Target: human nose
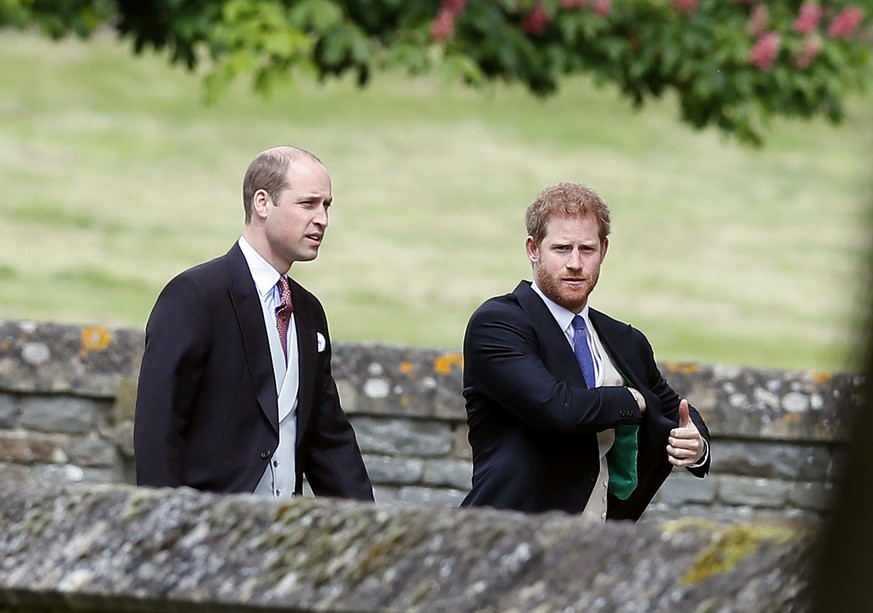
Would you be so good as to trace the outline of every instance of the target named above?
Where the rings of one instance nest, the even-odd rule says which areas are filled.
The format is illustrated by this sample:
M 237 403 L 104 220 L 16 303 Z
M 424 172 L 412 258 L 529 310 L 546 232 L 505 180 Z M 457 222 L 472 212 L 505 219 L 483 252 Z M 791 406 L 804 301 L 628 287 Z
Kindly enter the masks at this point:
M 583 265 L 583 260 L 582 256 L 580 252 L 576 250 L 572 250 L 567 260 L 566 265 L 567 268 L 573 270 L 578 270 L 582 269 Z
M 329 223 L 328 210 L 326 206 L 320 206 L 314 220 L 315 223 L 323 228 L 327 227 Z

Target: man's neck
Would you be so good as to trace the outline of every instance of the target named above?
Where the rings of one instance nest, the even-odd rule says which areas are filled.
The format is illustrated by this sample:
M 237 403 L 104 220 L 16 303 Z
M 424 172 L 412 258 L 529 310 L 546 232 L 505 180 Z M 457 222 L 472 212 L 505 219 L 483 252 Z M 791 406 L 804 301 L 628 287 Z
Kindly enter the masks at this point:
M 291 264 L 284 265 L 285 263 L 273 251 L 262 233 L 257 232 L 252 226 L 248 225 L 243 230 L 242 236 L 255 251 L 281 275 L 286 274 L 290 270 Z

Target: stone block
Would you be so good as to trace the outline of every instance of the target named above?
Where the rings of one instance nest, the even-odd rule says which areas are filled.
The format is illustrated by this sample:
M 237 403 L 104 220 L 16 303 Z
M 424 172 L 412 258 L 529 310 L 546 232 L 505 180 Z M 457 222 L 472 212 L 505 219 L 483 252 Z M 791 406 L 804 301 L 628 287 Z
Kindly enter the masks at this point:
M 11 429 L 16 426 L 18 415 L 18 397 L 12 394 L 0 393 L 0 428 L 5 429 Z
M 472 467 L 470 462 L 462 460 L 427 460 L 424 465 L 424 472 L 422 484 L 429 487 L 448 487 L 467 492 L 471 489 Z
M 747 506 L 755 508 L 770 509 L 783 508 L 787 501 L 787 487 L 784 482 L 773 479 L 721 476 L 719 480 L 718 495 L 719 501 L 729 506 Z
M 365 464 L 372 483 L 381 485 L 390 484 L 394 485 L 419 483 L 422 479 L 424 462 L 419 459 L 377 455 L 364 455 Z
M 378 485 L 374 484 L 373 487 L 375 501 L 377 505 L 385 505 L 389 506 L 396 505 L 399 497 L 400 488 L 396 486 L 384 485 Z
M 456 426 L 454 430 L 454 445 L 453 456 L 457 458 L 472 461 L 472 449 L 468 440 L 469 430 L 468 426 L 464 423 Z
M 698 519 L 722 523 L 744 523 L 753 521 L 755 517 L 755 509 L 747 506 L 731 506 L 690 503 L 677 507 L 665 502 L 655 500 L 647 508 L 640 520 L 641 523 L 660 523 L 688 519 Z
M 22 428 L 45 432 L 74 433 L 87 433 L 93 431 L 96 426 L 97 416 L 105 406 L 105 402 L 89 399 L 64 396 L 27 396 L 21 399 L 21 409 L 19 424 Z
M 80 484 L 101 485 L 115 484 L 119 482 L 117 471 L 111 468 L 99 468 L 81 467 L 74 464 L 42 464 L 33 466 L 30 473 L 31 480 L 35 483 L 58 485 Z
M 408 420 L 393 418 L 373 418 L 357 417 L 350 420 L 357 435 L 357 439 L 363 453 L 390 455 L 433 457 L 445 456 L 451 453 L 453 442 L 451 426 L 443 422 L 418 420 Z
M 814 482 L 812 483 L 790 483 L 787 488 L 788 501 L 791 505 L 800 509 L 822 512 L 826 511 L 832 508 L 834 495 L 834 488 L 827 484 Z
M 411 486 L 405 486 L 400 488 L 398 496 L 396 500 L 397 504 L 428 507 L 458 508 L 460 504 L 466 495 L 465 491 L 456 490 L 448 488 L 438 488 Z
M 803 371 L 796 372 L 762 368 L 757 369 L 726 365 L 705 365 L 690 363 L 665 363 L 662 368 L 665 376 L 681 396 L 686 397 L 703 413 L 712 434 L 722 437 L 842 443 L 848 439 L 847 420 L 853 408 L 860 405 L 864 380 L 862 375 L 827 372 Z
M 30 475 L 30 466 L 21 464 L 4 461 L 0 461 L 0 482 L 16 483 L 21 484 L 29 483 L 31 478 Z
M 754 440 L 735 441 L 725 440 L 713 445 L 712 471 L 720 473 L 754 477 L 782 478 L 788 480 L 826 480 L 830 471 L 834 453 L 829 446 Z
M 68 463 L 69 458 L 65 450 L 69 442 L 69 437 L 62 435 L 46 434 L 21 430 L 0 430 L 0 459 L 24 464 L 45 463 Z
M 132 423 L 135 419 L 135 408 L 137 392 L 137 381 L 131 378 L 124 378 L 119 383 L 114 402 L 112 413 L 112 421 L 117 424 L 122 423 Z
M 703 479 L 695 477 L 683 469 L 673 471 L 657 493 L 655 500 L 664 502 L 680 510 L 687 504 L 710 504 L 715 500 L 718 486 L 718 481 L 716 477 L 710 475 Z
M 420 418 L 441 418 L 462 421 L 465 417 L 461 386 L 462 359 L 459 353 L 379 344 L 357 344 L 337 342 L 334 346 L 332 370 L 339 389 L 344 408 L 349 414 L 398 416 Z
M 141 329 L 113 326 L 76 326 L 45 322 L 21 321 L 0 321 L 0 389 L 38 394 L 53 393 L 68 393 L 95 397 L 112 398 L 115 394 L 119 380 L 136 372 L 143 347 L 143 333 Z
M 107 437 L 113 441 L 120 452 L 127 458 L 134 458 L 133 441 L 133 435 L 135 415 L 135 408 L 137 389 L 137 381 L 131 378 L 124 378 L 119 383 L 117 393 L 113 407 L 111 420 L 104 427 Z
M 73 462 L 80 466 L 113 468 L 117 463 L 117 455 L 116 445 L 111 441 L 103 438 L 96 431 L 83 436 L 71 437 L 68 445 L 69 455 Z

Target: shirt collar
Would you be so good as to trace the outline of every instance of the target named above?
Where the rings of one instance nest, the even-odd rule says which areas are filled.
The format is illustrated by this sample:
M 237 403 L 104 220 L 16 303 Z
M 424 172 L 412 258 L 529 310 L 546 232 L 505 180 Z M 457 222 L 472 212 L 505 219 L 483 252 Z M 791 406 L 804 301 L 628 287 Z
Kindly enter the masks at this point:
M 546 296 L 538 286 L 534 280 L 531 285 L 534 292 L 538 294 L 545 304 L 558 324 L 561 330 L 566 332 L 570 326 L 573 319 L 577 314 L 569 310 L 558 304 Z M 589 311 L 589 307 L 587 303 L 578 314 L 586 320 L 586 325 L 590 323 L 588 315 Z
M 248 265 L 257 290 L 262 300 L 270 294 L 281 276 L 251 245 L 245 238 L 241 236 L 238 241 L 241 250 Z

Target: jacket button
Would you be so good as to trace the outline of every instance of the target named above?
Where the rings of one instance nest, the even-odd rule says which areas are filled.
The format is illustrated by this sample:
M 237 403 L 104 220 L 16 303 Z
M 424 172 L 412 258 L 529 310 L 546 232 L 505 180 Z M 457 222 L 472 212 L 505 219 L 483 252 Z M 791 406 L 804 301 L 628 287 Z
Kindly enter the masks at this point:
M 269 458 L 271 456 L 271 452 L 267 449 L 266 449 L 262 451 L 260 455 L 261 459 L 265 460 Z

